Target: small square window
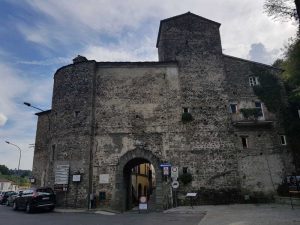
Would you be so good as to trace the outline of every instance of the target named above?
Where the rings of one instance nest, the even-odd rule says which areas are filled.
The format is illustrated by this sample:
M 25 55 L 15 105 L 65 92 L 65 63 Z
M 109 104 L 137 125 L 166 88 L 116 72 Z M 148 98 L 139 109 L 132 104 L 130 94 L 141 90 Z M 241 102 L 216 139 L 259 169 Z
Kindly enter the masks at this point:
M 250 78 L 249 76 L 249 84 L 250 86 L 254 86 L 259 85 L 259 82 L 258 77 L 251 76 Z
M 244 149 L 248 148 L 248 142 L 247 137 L 241 137 L 242 143 L 242 145 Z
M 188 109 L 190 108 L 184 107 L 183 110 L 184 113 L 189 113 L 190 110 Z
M 287 145 L 286 140 L 286 136 L 284 135 L 280 135 L 281 146 L 282 145 Z
M 76 119 L 79 115 L 80 111 L 75 111 L 74 114 L 74 115 Z
M 230 110 L 232 114 L 236 114 L 237 112 L 237 104 L 230 104 Z

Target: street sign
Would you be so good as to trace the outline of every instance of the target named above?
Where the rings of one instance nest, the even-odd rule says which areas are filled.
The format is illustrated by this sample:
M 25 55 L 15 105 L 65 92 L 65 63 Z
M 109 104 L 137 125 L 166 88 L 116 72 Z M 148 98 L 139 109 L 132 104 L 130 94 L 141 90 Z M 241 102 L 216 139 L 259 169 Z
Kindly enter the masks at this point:
M 168 176 L 169 174 L 169 167 L 163 167 L 163 175 Z
M 179 182 L 177 181 L 173 181 L 171 185 L 172 185 L 172 188 L 177 189 L 179 186 Z
M 188 193 L 187 192 L 186 197 L 196 197 L 197 195 L 197 193 Z
M 171 167 L 171 164 L 169 163 L 164 163 L 160 164 L 160 167 Z
M 146 196 L 141 196 L 139 200 L 139 210 L 147 210 L 148 209 L 147 198 Z
M 146 203 L 147 201 L 147 197 L 145 196 L 141 196 L 140 199 L 140 203 Z
M 178 167 L 172 166 L 171 169 L 171 178 L 173 178 L 173 180 L 177 180 L 178 176 Z

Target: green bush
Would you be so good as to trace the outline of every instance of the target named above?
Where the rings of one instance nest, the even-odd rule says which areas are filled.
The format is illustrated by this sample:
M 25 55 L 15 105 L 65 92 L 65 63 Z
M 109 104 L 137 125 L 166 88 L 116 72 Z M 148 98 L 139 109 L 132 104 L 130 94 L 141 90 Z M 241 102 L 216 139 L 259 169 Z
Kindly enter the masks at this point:
M 194 120 L 192 116 L 189 112 L 184 112 L 182 115 L 182 122 L 184 123 L 189 122 Z
M 185 174 L 181 174 L 179 177 L 179 180 L 184 184 L 182 185 L 186 185 L 189 184 L 192 180 L 192 175 L 189 173 L 183 173 Z
M 241 109 L 240 110 L 240 111 L 246 119 L 250 118 L 254 118 L 256 119 L 260 116 L 262 115 L 261 109 L 259 108 L 243 108 Z

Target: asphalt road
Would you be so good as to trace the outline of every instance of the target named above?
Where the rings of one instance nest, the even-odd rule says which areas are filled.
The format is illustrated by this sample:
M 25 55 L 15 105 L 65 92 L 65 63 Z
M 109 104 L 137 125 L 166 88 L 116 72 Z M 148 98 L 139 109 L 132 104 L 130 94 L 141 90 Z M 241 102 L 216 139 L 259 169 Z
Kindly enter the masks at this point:
M 120 214 L 110 215 L 106 215 L 90 213 L 78 212 L 74 213 L 48 212 L 43 212 L 28 214 L 23 211 L 13 211 L 11 207 L 4 206 L 0 205 L 0 225 L 136 225 L 198 225 L 198 224 L 205 214 L 194 213 L 190 213 L 184 214 L 180 213 L 170 213 L 166 214 L 162 213 L 147 213 L 139 214 L 135 212 L 131 212 Z

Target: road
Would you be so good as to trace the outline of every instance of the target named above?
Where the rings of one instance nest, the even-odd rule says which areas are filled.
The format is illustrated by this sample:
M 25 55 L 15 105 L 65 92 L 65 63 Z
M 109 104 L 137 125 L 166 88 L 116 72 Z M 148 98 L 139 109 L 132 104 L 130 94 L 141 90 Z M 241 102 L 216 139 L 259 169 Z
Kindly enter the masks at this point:
M 162 213 L 147 213 L 139 214 L 135 212 L 131 212 L 120 214 L 110 215 L 106 215 L 91 213 L 79 212 L 73 213 L 69 212 L 65 213 L 59 212 L 43 212 L 28 214 L 23 211 L 13 211 L 11 207 L 4 206 L 0 205 L 0 224 L 7 225 L 136 225 L 197 225 L 203 217 L 205 215 L 202 213 L 186 213 L 188 214 L 180 213 L 170 213 L 166 214 Z

